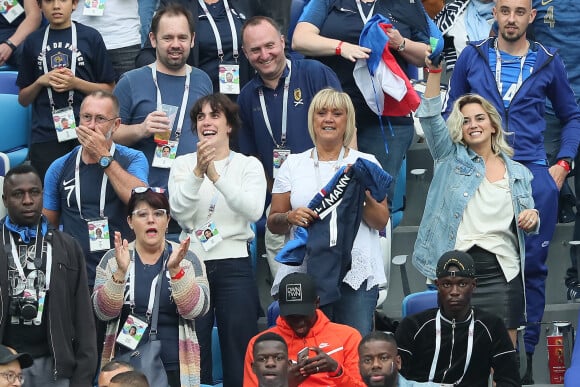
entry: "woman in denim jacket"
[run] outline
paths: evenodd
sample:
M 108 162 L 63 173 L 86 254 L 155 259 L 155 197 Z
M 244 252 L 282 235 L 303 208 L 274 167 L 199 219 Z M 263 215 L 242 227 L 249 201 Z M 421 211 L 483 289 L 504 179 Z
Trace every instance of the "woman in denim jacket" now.
M 425 93 L 417 115 L 420 119 L 431 154 L 435 162 L 433 179 L 428 194 L 425 209 L 414 248 L 413 263 L 418 270 L 429 279 L 434 279 L 437 259 L 445 252 L 453 249 L 470 252 L 476 264 L 477 288 L 473 295 L 473 304 L 503 318 L 515 345 L 516 330 L 524 313 L 524 302 L 523 273 L 525 254 L 524 232 L 535 233 L 539 228 L 539 213 L 535 210 L 531 190 L 532 175 L 527 168 L 511 159 L 513 151 L 505 141 L 499 114 L 489 102 L 477 95 L 466 95 L 457 100 L 446 124 L 441 115 L 440 83 L 441 69 L 434 66 L 426 59 L 430 72 Z

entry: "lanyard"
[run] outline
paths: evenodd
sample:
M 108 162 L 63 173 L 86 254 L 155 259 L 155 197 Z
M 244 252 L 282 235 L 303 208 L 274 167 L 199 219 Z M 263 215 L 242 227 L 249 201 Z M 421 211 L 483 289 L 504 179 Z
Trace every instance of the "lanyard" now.
M 156 285 L 159 280 L 162 280 L 162 276 L 165 271 L 167 252 L 167 245 L 164 250 L 163 257 L 163 265 L 160 273 L 153 279 L 151 284 L 147 307 L 147 311 L 146 315 L 148 320 L 152 313 L 155 300 L 155 293 Z M 135 258 L 136 246 L 132 251 L 132 253 L 129 271 L 129 285 L 130 289 L 129 300 L 130 306 L 132 313 L 135 306 Z
M 376 1 L 373 1 L 373 4 L 368 14 L 368 15 L 365 16 L 361 4 L 361 0 L 356 0 L 356 4 L 358 9 L 359 14 L 363 22 L 363 24 L 366 24 L 373 14 L 374 8 L 376 4 Z
M 495 80 L 500 94 L 503 98 L 502 92 L 501 73 L 502 69 L 500 52 L 497 44 L 497 40 L 496 38 L 494 46 L 496 56 L 495 73 Z M 527 54 L 520 57 L 520 70 L 514 93 L 517 92 L 523 82 L 523 73 L 525 62 Z
M 74 77 L 76 73 L 77 53 L 77 36 L 76 25 L 73 21 L 71 24 L 71 31 L 72 35 L 71 42 L 71 50 L 72 54 L 71 63 L 71 70 Z M 46 26 L 42 44 L 43 49 L 42 54 L 42 60 L 43 70 L 46 75 L 49 72 L 46 57 L 47 46 L 50 26 Z M 56 110 L 52 92 L 52 88 L 48 86 L 47 90 L 50 103 L 52 111 Z M 69 90 L 68 101 L 70 107 L 73 103 L 74 89 Z
M 198 1 L 204 12 L 209 22 L 213 32 L 216 40 L 218 58 L 219 57 L 221 63 L 223 60 L 223 48 L 220 35 L 215 21 L 210 13 L 204 0 L 198 0 Z M 224 6 L 226 10 L 226 13 L 230 27 L 230 30 L 232 35 L 233 57 L 236 62 L 239 55 L 238 46 L 238 39 L 234 21 L 233 19 L 232 12 L 227 0 L 223 0 Z
M 75 196 L 77 203 L 80 218 L 83 219 L 81 207 L 81 196 L 80 165 L 82 150 L 82 145 L 78 151 L 76 159 L 75 168 Z M 99 215 L 102 219 L 104 216 L 105 200 L 108 177 L 106 173 L 103 173 L 103 175 L 100 192 L 99 207 Z M 115 145 L 113 142 L 110 149 L 110 153 L 113 157 L 115 150 Z
M 215 211 L 215 207 L 219 197 L 219 192 L 215 186 L 214 187 L 214 193 L 208 210 L 208 214 L 207 219 L 210 220 L 212 216 Z M 224 176 L 227 172 L 229 166 L 234 155 L 234 152 L 230 151 L 229 155 L 221 175 Z
M 318 187 L 318 189 L 319 189 L 323 188 L 323 184 L 321 180 L 318 155 L 316 147 L 315 147 L 312 152 L 312 157 L 314 161 L 315 170 Z M 345 147 L 343 145 L 342 147 L 337 160 L 335 163 L 334 168 L 335 172 L 338 170 L 344 158 L 345 151 Z
M 433 382 L 441 347 L 441 322 L 442 318 L 440 308 L 437 312 L 436 321 L 436 346 L 434 355 L 430 370 L 428 382 Z M 459 384 L 462 380 L 469 366 L 473 350 L 474 330 L 474 323 L 475 319 L 473 309 L 470 315 L 471 320 L 469 325 L 468 338 L 466 357 L 463 374 L 454 384 L 455 385 Z M 453 344 L 455 339 L 455 332 L 453 332 L 452 343 Z M 442 377 L 444 378 L 447 371 L 451 366 L 450 363 L 449 366 Z M 455 324 L 455 319 L 452 323 L 454 330 Z M 450 362 L 452 358 L 452 352 L 450 355 Z M 453 345 L 452 346 L 451 351 L 453 351 Z
M 175 134 L 175 138 L 177 142 L 179 139 L 183 124 L 186 110 L 187 110 L 187 105 L 189 94 L 190 81 L 190 77 L 191 69 L 189 65 L 186 65 L 186 73 L 184 89 L 180 110 L 180 112 L 177 124 L 177 128 Z M 156 61 L 151 66 L 151 70 L 154 83 L 156 88 L 157 98 L 157 110 L 162 112 L 162 100 L 160 90 L 158 85 L 157 76 L 157 72 Z
M 7 230 L 5 224 L 3 226 L 3 241 L 6 246 L 6 234 L 8 234 L 11 247 L 11 256 L 15 266 L 19 274 L 20 279 L 24 282 L 27 280 L 24 270 L 20 261 L 20 258 L 17 251 L 16 246 L 12 233 Z M 36 236 L 35 249 L 35 265 L 38 270 L 41 266 L 42 262 L 42 253 L 45 242 L 45 238 L 41 231 L 42 220 L 38 225 Z M 47 259 L 45 273 L 45 291 L 49 291 L 52 263 L 52 247 L 50 243 L 46 242 L 47 252 L 46 257 Z
M 288 67 L 288 74 L 285 80 L 284 86 L 283 99 L 282 119 L 281 134 L 281 139 L 280 144 L 277 143 L 274 137 L 267 111 L 262 87 L 259 88 L 259 98 L 265 124 L 272 139 L 277 148 L 284 148 L 286 143 L 287 123 L 288 99 L 289 87 L 291 75 L 291 62 L 287 58 L 286 62 Z

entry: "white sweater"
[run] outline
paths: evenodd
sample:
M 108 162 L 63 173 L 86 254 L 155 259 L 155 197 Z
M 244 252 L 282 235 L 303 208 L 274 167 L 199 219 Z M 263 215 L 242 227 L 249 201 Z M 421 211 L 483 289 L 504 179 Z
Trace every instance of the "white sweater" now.
M 232 151 L 233 157 L 225 171 L 228 158 L 214 162 L 220 177 L 215 184 L 205 176 L 201 178 L 196 177 L 193 171 L 197 162 L 197 153 L 190 153 L 176 158 L 171 169 L 168 183 L 169 197 L 172 216 L 184 230 L 196 230 L 208 222 L 209 207 L 216 191 L 219 195 L 211 218 L 223 240 L 207 252 L 202 247 L 200 242 L 192 231 L 190 248 L 200 259 L 207 260 L 248 257 L 247 243 L 255 237 L 249 224 L 258 220 L 263 214 L 267 186 L 264 169 L 258 160 Z M 179 239 L 183 240 L 188 234 L 183 231 Z

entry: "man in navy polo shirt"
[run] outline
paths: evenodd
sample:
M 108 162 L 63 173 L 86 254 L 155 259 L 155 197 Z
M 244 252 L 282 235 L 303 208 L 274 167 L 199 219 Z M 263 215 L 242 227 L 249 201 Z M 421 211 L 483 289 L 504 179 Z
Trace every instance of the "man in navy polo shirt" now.
M 287 59 L 284 54 L 285 42 L 279 27 L 272 19 L 262 16 L 256 16 L 247 20 L 242 29 L 243 49 L 248 60 L 257 73 L 255 77 L 243 87 L 238 98 L 240 113 L 243 124 L 238 137 L 240 151 L 246 154 L 255 155 L 262 163 L 267 175 L 269 192 L 277 171 L 289 153 L 299 153 L 313 147 L 307 124 L 309 105 L 315 94 L 322 89 L 330 87 L 342 91 L 338 78 L 331 69 L 317 61 L 304 59 L 300 60 Z M 271 272 L 274 278 L 278 265 L 274 260 L 275 255 L 284 243 L 284 236 L 274 236 L 266 229 L 266 248 Z

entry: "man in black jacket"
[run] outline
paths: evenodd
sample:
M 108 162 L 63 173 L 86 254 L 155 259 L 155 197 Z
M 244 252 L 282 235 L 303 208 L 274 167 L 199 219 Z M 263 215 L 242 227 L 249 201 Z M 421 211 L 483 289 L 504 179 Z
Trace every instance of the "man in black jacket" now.
M 28 352 L 34 359 L 33 365 L 23 371 L 27 386 L 85 387 L 92 385 L 97 359 L 95 328 L 89 295 L 84 257 L 80 245 L 69 235 L 52 228 L 42 214 L 42 183 L 36 170 L 27 164 L 12 169 L 6 174 L 2 196 L 8 215 L 0 221 L 3 247 L 0 251 L 0 289 L 1 295 L 0 342 L 21 352 Z
M 439 308 L 430 309 L 403 319 L 396 331 L 396 337 L 402 362 L 401 374 L 409 380 L 420 382 L 428 381 L 447 386 L 487 387 L 491 369 L 493 369 L 493 377 L 496 387 L 521 386 L 513 344 L 501 319 L 471 306 L 471 296 L 476 286 L 474 261 L 469 254 L 459 251 L 451 251 L 446 253 L 439 259 L 436 270 L 437 279 L 434 281 L 438 289 Z

